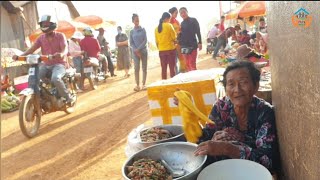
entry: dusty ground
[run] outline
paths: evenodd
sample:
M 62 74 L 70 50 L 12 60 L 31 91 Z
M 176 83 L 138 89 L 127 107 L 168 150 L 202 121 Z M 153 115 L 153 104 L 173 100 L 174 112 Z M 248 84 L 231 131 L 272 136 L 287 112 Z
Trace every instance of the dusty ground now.
M 124 72 L 117 72 L 118 77 L 108 79 L 107 83 L 103 83 L 94 91 L 87 91 L 79 95 L 78 105 L 75 113 L 67 115 L 63 112 L 58 112 L 47 115 L 42 118 L 41 127 L 39 135 L 32 139 L 28 139 L 22 135 L 19 128 L 18 117 L 18 111 L 7 114 L 2 114 L 1 119 L 2 127 L 1 138 L 2 142 L 1 179 L 11 180 L 15 179 L 38 180 L 38 179 L 49 180 L 75 179 L 80 180 L 121 179 L 121 168 L 126 160 L 124 150 L 126 143 L 128 134 L 132 129 L 145 122 L 150 120 L 151 116 L 148 105 L 146 91 L 134 92 L 133 89 L 135 85 L 133 72 L 132 68 L 130 78 L 126 79 L 122 78 Z M 149 58 L 147 84 L 161 79 L 158 55 L 154 54 Z M 210 55 L 202 54 L 198 64 L 198 69 L 206 69 L 214 67 L 218 67 L 217 62 L 212 60 Z

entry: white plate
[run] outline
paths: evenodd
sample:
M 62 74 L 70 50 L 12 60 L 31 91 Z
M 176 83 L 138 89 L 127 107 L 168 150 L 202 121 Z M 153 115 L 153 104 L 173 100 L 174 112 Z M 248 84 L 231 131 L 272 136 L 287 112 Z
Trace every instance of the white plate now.
M 198 180 L 272 180 L 272 176 L 268 170 L 263 166 L 255 162 L 247 160 L 239 159 L 227 159 L 229 160 L 224 160 L 211 164 L 201 171 L 197 179 Z

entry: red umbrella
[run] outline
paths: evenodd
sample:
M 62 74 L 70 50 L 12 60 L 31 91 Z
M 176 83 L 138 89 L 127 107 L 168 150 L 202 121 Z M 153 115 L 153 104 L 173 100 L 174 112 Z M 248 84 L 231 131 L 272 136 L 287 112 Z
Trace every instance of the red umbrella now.
M 246 18 L 252 16 L 262 16 L 266 15 L 266 5 L 265 1 L 247 1 L 242 4 L 238 13 L 238 16 L 242 18 Z
M 265 1 L 246 1 L 243 3 L 234 10 L 227 14 L 226 16 L 226 20 L 231 19 L 237 19 L 238 17 L 243 18 L 247 18 L 251 16 L 262 16 L 266 15 L 266 5 Z
M 94 15 L 89 15 L 87 16 L 80 16 L 74 19 L 74 21 L 79 22 L 80 22 L 90 25 L 92 28 L 97 29 L 102 27 L 103 28 L 104 28 L 116 25 L 116 22 L 114 21 L 106 21 L 102 18 L 98 16 Z

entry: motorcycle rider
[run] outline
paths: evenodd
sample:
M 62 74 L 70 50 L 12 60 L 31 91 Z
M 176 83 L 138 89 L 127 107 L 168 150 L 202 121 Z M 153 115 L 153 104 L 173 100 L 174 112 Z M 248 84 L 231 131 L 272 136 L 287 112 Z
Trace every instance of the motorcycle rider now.
M 20 56 L 25 56 L 34 53 L 37 49 L 41 48 L 42 55 L 49 55 L 49 61 L 43 61 L 43 64 L 40 65 L 39 74 L 40 79 L 45 82 L 47 81 L 46 77 L 48 73 L 51 73 L 51 81 L 57 89 L 59 96 L 65 98 L 67 104 L 70 106 L 75 100 L 68 91 L 62 79 L 66 72 L 66 67 L 67 63 L 66 61 L 68 49 L 68 46 L 66 38 L 64 34 L 54 30 L 57 28 L 57 21 L 53 16 L 49 15 L 43 15 L 38 22 L 41 30 L 44 34 L 40 35 L 34 44 Z M 14 55 L 12 58 L 16 60 L 18 56 Z
M 100 61 L 102 61 L 102 71 L 104 71 L 105 78 L 106 78 L 108 65 L 106 56 L 102 54 L 100 54 L 101 48 L 97 39 L 95 37 L 94 39 L 93 30 L 89 27 L 88 27 L 83 30 L 83 34 L 85 37 L 80 42 L 80 44 L 81 50 L 87 52 L 88 56 L 89 57 L 93 57 L 99 60 Z M 96 89 L 97 87 L 95 86 L 94 88 Z

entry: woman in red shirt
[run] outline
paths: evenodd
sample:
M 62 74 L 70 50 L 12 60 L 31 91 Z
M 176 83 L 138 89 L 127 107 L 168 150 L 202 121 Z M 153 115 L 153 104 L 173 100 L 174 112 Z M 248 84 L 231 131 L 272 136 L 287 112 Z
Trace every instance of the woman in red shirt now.
M 180 72 L 185 72 L 186 70 L 186 64 L 184 59 L 181 53 L 181 47 L 177 42 L 176 46 L 177 56 L 176 60 L 176 64 L 179 59 L 179 69 L 176 65 L 175 71 L 177 75 Z M 176 20 L 178 13 L 178 9 L 175 7 L 171 7 L 173 8 L 169 9 L 169 13 L 171 14 L 170 23 L 172 24 L 177 35 L 178 36 L 179 32 L 180 34 L 181 28 L 180 24 L 178 20 Z

